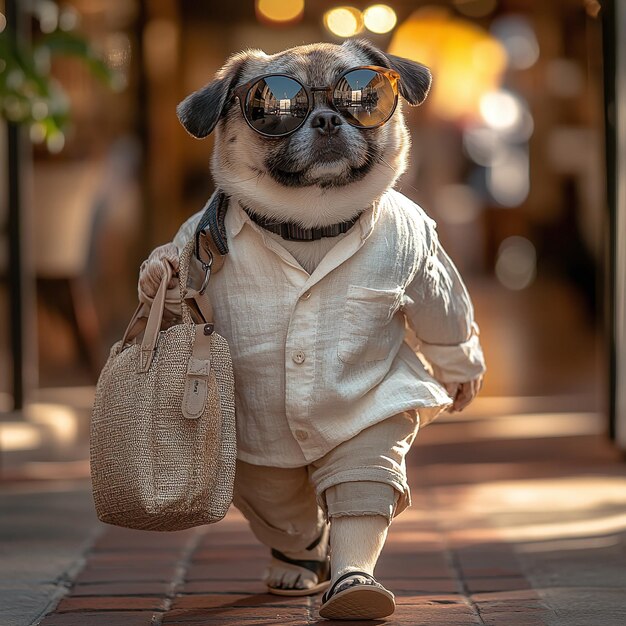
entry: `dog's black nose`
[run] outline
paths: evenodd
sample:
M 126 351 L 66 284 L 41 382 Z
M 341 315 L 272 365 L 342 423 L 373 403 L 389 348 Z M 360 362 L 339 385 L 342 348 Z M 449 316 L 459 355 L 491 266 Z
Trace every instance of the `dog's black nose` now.
M 341 119 L 337 114 L 330 111 L 321 111 L 312 116 L 311 125 L 313 128 L 317 128 L 320 134 L 328 134 L 326 135 L 336 134 L 343 123 Z

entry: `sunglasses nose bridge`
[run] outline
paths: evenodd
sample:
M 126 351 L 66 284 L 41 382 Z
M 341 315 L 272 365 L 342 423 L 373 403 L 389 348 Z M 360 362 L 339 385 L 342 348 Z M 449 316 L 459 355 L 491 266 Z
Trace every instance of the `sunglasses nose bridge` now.
M 330 90 L 327 88 L 317 87 L 310 88 L 312 96 L 311 110 L 318 108 L 320 106 L 328 106 L 329 102 L 329 94 Z

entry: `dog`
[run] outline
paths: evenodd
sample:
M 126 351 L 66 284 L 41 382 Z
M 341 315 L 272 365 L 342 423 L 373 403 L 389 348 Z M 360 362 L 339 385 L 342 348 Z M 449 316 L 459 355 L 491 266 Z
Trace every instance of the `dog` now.
M 430 71 L 422 64 L 383 52 L 365 40 L 349 40 L 340 45 L 323 43 L 295 47 L 270 56 L 257 49 L 234 54 L 207 85 L 185 98 L 176 109 L 182 125 L 196 139 L 216 132 L 210 172 L 228 204 L 224 234 L 230 238 L 223 270 L 211 279 L 209 293 L 216 310 L 215 320 L 231 344 L 236 383 L 239 449 L 234 503 L 247 518 L 256 536 L 271 549 L 271 561 L 264 578 L 270 592 L 282 595 L 309 595 L 325 590 L 319 614 L 333 619 L 375 619 L 394 613 L 394 596 L 373 577 L 391 519 L 409 504 L 403 460 L 419 428 L 443 410 L 462 410 L 478 394 L 486 370 L 469 296 L 459 274 L 437 239 L 435 221 L 393 187 L 407 167 L 410 139 L 402 112 L 403 102 L 416 107 L 426 99 L 431 83 Z M 139 298 L 154 297 L 167 262 L 177 271 L 181 248 L 194 233 L 201 211 L 185 222 L 171 243 L 156 248 L 140 268 Z M 418 336 L 425 364 L 403 342 L 405 318 Z M 405 377 L 416 378 L 409 393 Z

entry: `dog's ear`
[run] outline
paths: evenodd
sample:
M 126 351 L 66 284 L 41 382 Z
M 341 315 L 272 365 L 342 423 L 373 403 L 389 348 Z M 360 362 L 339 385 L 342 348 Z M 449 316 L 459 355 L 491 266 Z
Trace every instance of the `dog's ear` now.
M 190 134 L 199 139 L 203 138 L 211 133 L 230 104 L 233 89 L 239 81 L 246 63 L 251 56 L 259 54 L 265 56 L 261 51 L 251 50 L 231 56 L 225 64 L 217 73 L 215 79 L 187 97 L 177 105 L 177 114 L 181 123 Z
M 347 41 L 343 44 L 355 47 L 362 52 L 366 53 L 375 64 L 395 70 L 400 75 L 399 92 L 412 106 L 420 105 L 427 97 L 432 81 L 431 72 L 427 67 L 417 62 L 408 59 L 383 52 L 366 40 L 359 39 Z

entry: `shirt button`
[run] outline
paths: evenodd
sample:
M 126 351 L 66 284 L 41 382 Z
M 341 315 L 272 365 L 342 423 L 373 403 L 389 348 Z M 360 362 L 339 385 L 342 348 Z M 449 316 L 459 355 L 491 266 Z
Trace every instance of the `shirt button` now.
M 302 294 L 300 298 L 302 300 L 308 300 L 311 296 L 311 291 L 309 290 Z
M 304 362 L 306 357 L 304 352 L 300 350 L 296 351 L 292 354 L 292 359 L 295 363 L 300 364 Z
M 305 441 L 309 436 L 308 432 L 303 430 L 296 430 L 295 433 L 297 440 L 301 441 Z

